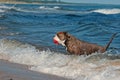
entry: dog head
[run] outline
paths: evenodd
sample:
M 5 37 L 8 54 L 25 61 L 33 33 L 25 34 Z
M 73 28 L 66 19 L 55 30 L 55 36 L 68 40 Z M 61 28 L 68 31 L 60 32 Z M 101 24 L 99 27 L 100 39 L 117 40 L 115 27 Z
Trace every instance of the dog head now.
M 53 39 L 54 43 L 58 45 L 59 44 L 63 45 L 64 46 L 65 46 L 65 42 L 68 38 L 68 35 L 70 35 L 66 32 L 58 32 Z

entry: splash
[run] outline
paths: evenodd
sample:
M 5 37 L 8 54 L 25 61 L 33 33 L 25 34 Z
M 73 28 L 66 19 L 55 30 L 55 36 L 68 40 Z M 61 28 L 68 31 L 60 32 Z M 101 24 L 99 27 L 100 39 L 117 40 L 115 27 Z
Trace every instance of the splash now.
M 36 47 L 29 44 L 22 43 L 18 41 L 14 40 L 2 39 L 0 39 L 0 58 L 2 59 L 9 60 L 9 61 L 21 64 L 25 64 L 30 66 L 32 66 L 28 69 L 45 73 L 53 74 L 55 75 L 64 77 L 75 80 L 119 80 L 120 76 L 120 61 L 119 57 L 117 60 L 116 58 L 113 60 L 108 57 L 112 56 L 113 55 L 108 55 L 107 52 L 103 54 L 99 53 L 95 53 L 91 55 L 87 56 L 83 55 L 81 56 L 69 55 L 61 54 L 61 53 L 48 50 L 45 50 L 41 51 L 35 48 Z

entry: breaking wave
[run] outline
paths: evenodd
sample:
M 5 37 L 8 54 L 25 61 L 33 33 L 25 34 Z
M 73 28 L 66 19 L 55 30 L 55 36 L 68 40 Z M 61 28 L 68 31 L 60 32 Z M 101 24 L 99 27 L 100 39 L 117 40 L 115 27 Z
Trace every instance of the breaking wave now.
M 62 8 L 58 6 L 50 7 L 44 6 L 40 6 L 39 9 L 44 10 L 57 10 Z
M 4 10 L 0 9 L 0 13 L 2 12 L 6 12 Z
M 119 8 L 107 9 L 98 9 L 90 11 L 85 10 L 87 11 L 76 10 L 78 11 L 72 10 L 71 10 L 68 8 L 69 9 L 65 8 L 65 10 L 63 6 L 62 8 L 58 6 L 48 7 L 50 6 L 41 6 L 37 9 L 38 8 L 34 8 L 31 10 L 32 9 L 28 10 L 30 9 L 24 9 L 17 7 L 15 6 L 17 5 L 10 6 L 4 5 L 0 5 L 0 12 L 13 11 L 26 12 L 40 13 L 44 11 L 52 13 L 62 13 L 75 14 L 88 14 L 92 12 L 104 14 L 120 14 L 120 9 Z
M 118 53 L 117 55 L 111 54 L 107 54 L 110 52 L 107 52 L 103 54 L 99 53 L 95 53 L 91 55 L 87 56 L 83 55 L 82 56 L 68 55 L 62 54 L 58 52 L 50 51 L 49 49 L 47 50 L 40 50 L 36 49 L 36 47 L 29 44 L 20 42 L 16 40 L 0 39 L 0 59 L 2 59 L 9 60 L 9 61 L 21 64 L 25 64 L 30 66 L 29 68 L 30 70 L 39 71 L 45 73 L 53 74 L 56 75 L 64 77 L 71 79 L 78 80 L 119 80 L 120 76 L 120 56 Z
M 15 5 L 11 6 L 4 5 L 0 5 L 0 12 L 4 12 L 11 11 L 23 11 L 19 8 L 15 7 Z
M 105 14 L 120 14 L 120 9 L 96 9 L 98 10 L 94 10 L 91 12 L 95 12 Z

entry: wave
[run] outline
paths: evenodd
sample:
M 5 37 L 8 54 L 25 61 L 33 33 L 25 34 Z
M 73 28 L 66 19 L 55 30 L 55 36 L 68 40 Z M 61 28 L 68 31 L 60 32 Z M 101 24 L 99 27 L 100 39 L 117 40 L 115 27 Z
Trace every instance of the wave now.
M 6 11 L 11 11 L 20 12 L 33 13 L 39 13 L 39 11 L 31 10 L 18 8 L 16 7 L 12 7 Z
M 61 8 L 57 6 L 55 6 L 52 8 L 50 7 L 40 6 L 39 9 L 35 8 L 34 10 L 32 9 L 33 10 L 29 9 L 25 9 L 19 8 L 14 6 L 14 7 L 9 8 L 8 11 L 13 11 L 22 12 L 35 13 L 42 13 L 40 12 L 45 13 L 43 12 L 44 10 L 50 12 L 54 10 L 60 10 Z M 41 10 L 43 11 L 40 11 Z
M 120 14 L 120 9 L 99 9 L 95 10 L 91 11 L 91 12 L 95 12 L 105 14 Z
M 44 10 L 57 10 L 62 8 L 58 6 L 50 7 L 44 6 L 40 6 L 39 9 Z
M 109 14 L 120 14 L 120 9 L 114 8 L 114 9 L 96 9 L 97 10 L 87 11 L 87 10 L 86 11 L 81 11 L 81 10 L 78 11 L 78 10 L 77 11 L 76 10 L 64 9 L 64 8 L 58 9 L 59 11 L 58 11 L 59 13 L 76 14 L 78 15 L 90 14 L 94 12 L 96 13 L 106 14 L 106 15 L 109 15 Z M 57 10 L 53 8 L 50 8 L 51 10 Z M 47 10 L 47 8 L 45 8 Z M 48 8 L 49 11 L 49 8 Z M 56 11 L 57 12 L 57 11 Z
M 0 33 L 0 36 L 11 36 L 20 35 L 22 33 L 16 32 L 8 32 L 10 33 L 5 32 L 4 33 Z
M 2 9 L 7 8 L 6 6 L 2 5 L 0 5 L 0 13 L 3 12 L 4 12 L 6 11 Z
M 0 13 L 5 12 L 5 10 L 0 9 Z
M 0 9 L 10 9 L 14 7 L 15 6 L 12 6 L 0 5 Z
M 9 9 L 10 7 L 4 5 L 0 5 L 0 9 Z
M 10 6 L 6 5 L 2 4 L 4 5 L 0 5 L 0 12 L 13 11 L 24 12 L 28 12 L 39 13 L 40 11 L 39 10 L 49 10 L 47 11 L 56 10 L 60 10 L 62 8 L 58 6 L 49 7 L 45 6 L 40 6 L 38 10 L 36 7 L 36 9 L 33 10 L 29 9 L 31 10 L 27 9 L 23 9 L 19 7 L 16 7 L 16 5 Z
M 120 76 L 119 77 L 120 67 L 120 55 L 106 54 L 109 52 L 107 52 L 103 54 L 99 53 L 95 53 L 91 55 L 87 56 L 84 55 L 82 56 L 68 55 L 62 54 L 58 52 L 50 51 L 49 49 L 47 50 L 40 50 L 36 49 L 36 47 L 29 44 L 20 42 L 16 40 L 0 39 L 0 59 L 2 59 L 9 60 L 9 61 L 21 64 L 25 64 L 28 65 L 30 70 L 39 71 L 45 73 L 53 74 L 56 75 L 72 79 L 77 80 L 96 80 L 119 80 Z M 110 58 L 110 57 L 114 57 L 114 61 L 113 58 Z
M 21 11 L 21 9 L 20 8 L 16 8 L 15 5 L 11 6 L 4 5 L 0 5 L 0 12 L 4 12 L 11 11 Z
M 23 8 L 23 9 L 19 7 L 16 7 L 16 5 L 11 6 L 5 5 L 0 5 L 0 12 L 12 11 L 25 12 L 42 13 L 40 12 L 44 13 L 48 12 L 47 13 L 49 12 L 50 13 L 61 13 L 72 14 L 76 14 L 80 15 L 83 14 L 87 14 L 95 12 L 95 13 L 110 14 L 120 14 L 120 9 L 119 8 L 107 9 L 98 9 L 89 11 L 85 10 L 86 11 L 76 10 L 78 11 L 67 8 L 56 6 L 51 7 L 47 6 L 40 6 L 39 8 L 35 8 L 31 10 L 30 8 L 30 10 L 26 8 L 27 9 Z

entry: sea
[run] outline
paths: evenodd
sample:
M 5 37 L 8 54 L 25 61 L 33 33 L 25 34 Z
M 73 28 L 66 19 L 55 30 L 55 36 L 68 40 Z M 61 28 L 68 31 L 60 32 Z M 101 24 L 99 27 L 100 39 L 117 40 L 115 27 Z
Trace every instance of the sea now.
M 8 61 L 16 63 L 28 65 L 30 70 L 36 71 L 59 76 L 74 80 L 119 80 L 120 78 L 120 5 L 104 4 L 48 4 L 6 4 L 0 3 L 0 59 L 8 60 Z M 109 41 L 112 35 L 112 34 L 117 33 L 109 48 L 106 52 L 102 53 L 94 53 L 90 55 L 69 55 L 69 52 L 66 51 L 65 47 L 64 47 L 60 45 L 55 45 L 53 42 L 53 38 L 57 32 L 61 32 L 59 31 L 64 31 L 69 33 L 79 39 L 85 41 L 103 46 L 107 46 L 106 45 Z

